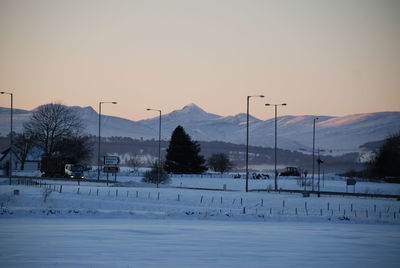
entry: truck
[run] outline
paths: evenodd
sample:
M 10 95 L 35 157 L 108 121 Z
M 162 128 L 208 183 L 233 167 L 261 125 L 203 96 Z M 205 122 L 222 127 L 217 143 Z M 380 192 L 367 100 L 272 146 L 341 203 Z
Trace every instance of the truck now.
M 40 170 L 43 174 L 42 177 L 63 177 L 77 179 L 82 179 L 84 178 L 83 174 L 84 168 L 82 165 L 74 164 L 68 164 L 64 158 L 51 156 L 43 156 L 41 160 L 41 165 Z

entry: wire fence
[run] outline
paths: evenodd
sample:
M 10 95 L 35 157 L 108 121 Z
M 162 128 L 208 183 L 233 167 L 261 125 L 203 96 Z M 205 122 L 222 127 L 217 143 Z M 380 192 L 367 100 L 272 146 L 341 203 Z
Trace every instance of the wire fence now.
M 126 205 L 125 208 L 132 209 L 136 209 L 135 205 L 139 204 L 152 210 L 169 211 L 175 210 L 178 213 L 184 213 L 188 215 L 202 214 L 211 212 L 217 215 L 225 215 L 230 217 L 242 215 L 253 216 L 263 218 L 280 216 L 291 217 L 316 217 L 320 218 L 346 220 L 364 220 L 378 222 L 385 222 L 400 223 L 399 217 L 400 213 L 400 206 L 393 202 L 383 204 L 368 202 L 368 204 L 359 202 L 349 199 L 337 199 L 341 201 L 321 203 L 316 204 L 308 201 L 288 200 L 283 196 L 277 200 L 271 201 L 267 198 L 254 199 L 256 198 L 247 198 L 239 195 L 230 195 L 228 196 L 214 192 L 198 194 L 169 191 L 167 192 L 156 189 L 152 189 L 152 191 L 117 187 L 99 187 L 83 186 L 83 187 L 67 185 L 47 183 L 30 179 L 19 179 L 13 181 L 15 185 L 21 185 L 39 188 L 47 189 L 52 192 L 71 196 L 67 197 L 73 199 L 73 195 L 79 195 L 83 202 L 89 202 L 92 200 L 103 200 L 112 202 L 117 201 Z M 2 201 L 1 208 L 5 206 Z

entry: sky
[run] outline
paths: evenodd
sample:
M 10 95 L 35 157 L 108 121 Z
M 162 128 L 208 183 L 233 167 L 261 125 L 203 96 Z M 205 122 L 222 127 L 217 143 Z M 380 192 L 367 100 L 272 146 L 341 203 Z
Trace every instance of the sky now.
M 274 117 L 273 107 L 265 107 L 265 103 L 288 103 L 279 109 L 279 115 L 329 115 L 338 116 L 359 113 L 387 111 L 400 111 L 400 1 L 392 0 L 302 0 L 271 1 L 175 0 L 164 1 L 48 0 L 25 1 L 15 0 L 0 0 L 0 91 L 5 90 L 14 93 L 14 108 L 33 109 L 43 103 L 58 102 L 68 105 L 91 106 L 97 110 L 99 101 L 118 101 L 117 105 L 103 104 L 101 113 L 136 120 L 157 116 L 145 108 L 161 109 L 164 114 L 179 109 L 192 102 L 209 112 L 221 115 L 233 115 L 246 112 L 246 96 L 264 94 L 265 98 L 250 98 L 250 113 L 261 119 Z M 10 107 L 9 96 L 0 94 L 0 107 Z

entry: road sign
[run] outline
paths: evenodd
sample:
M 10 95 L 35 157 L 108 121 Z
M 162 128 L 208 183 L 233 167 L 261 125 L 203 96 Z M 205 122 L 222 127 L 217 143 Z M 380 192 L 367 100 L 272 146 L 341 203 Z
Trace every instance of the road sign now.
M 118 165 L 120 161 L 118 156 L 104 156 L 104 166 L 110 167 L 113 166 L 118 166 Z
M 355 185 L 356 184 L 356 180 L 352 178 L 346 180 L 346 185 Z

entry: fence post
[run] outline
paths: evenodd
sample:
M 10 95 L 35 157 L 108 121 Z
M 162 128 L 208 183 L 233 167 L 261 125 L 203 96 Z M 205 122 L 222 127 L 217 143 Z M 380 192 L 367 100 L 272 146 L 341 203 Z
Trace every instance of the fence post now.
M 62 193 L 62 185 L 60 185 L 60 188 L 59 193 Z
M 200 201 L 201 204 L 203 200 L 203 196 L 202 194 Z

